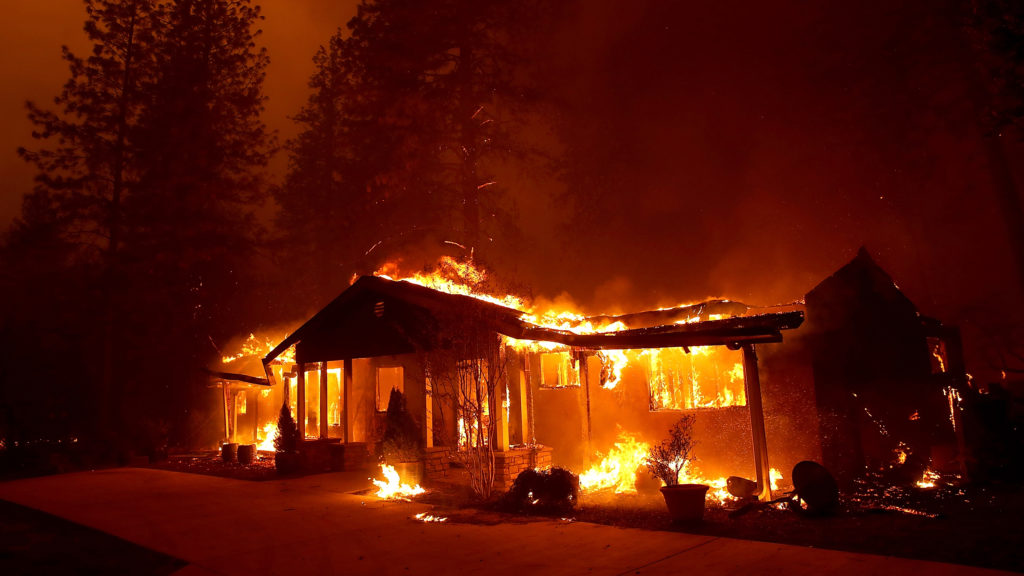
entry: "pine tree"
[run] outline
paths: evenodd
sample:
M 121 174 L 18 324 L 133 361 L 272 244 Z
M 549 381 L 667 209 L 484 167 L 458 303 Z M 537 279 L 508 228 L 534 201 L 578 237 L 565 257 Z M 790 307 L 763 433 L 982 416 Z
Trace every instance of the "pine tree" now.
M 284 229 L 334 230 L 333 243 L 343 245 L 346 251 L 332 255 L 321 266 L 343 272 L 364 271 L 380 260 L 427 247 L 427 252 L 444 250 L 442 241 L 460 244 L 469 252 L 478 251 L 490 239 L 510 229 L 501 189 L 492 175 L 496 164 L 516 152 L 518 144 L 499 111 L 509 117 L 524 92 L 513 80 L 516 30 L 523 23 L 526 4 L 495 0 L 472 2 L 460 0 L 426 3 L 409 0 L 367 0 L 361 3 L 356 17 L 316 55 L 318 69 L 310 84 L 314 94 L 297 117 L 304 130 L 289 146 L 291 161 L 289 177 L 277 195 L 281 206 Z
M 150 0 L 85 0 L 87 19 L 84 29 L 94 46 L 89 57 L 79 57 L 64 46 L 63 54 L 72 75 L 55 101 L 59 113 L 28 102 L 29 118 L 36 128 L 32 136 L 49 145 L 33 151 L 22 147 L 18 152 L 38 169 L 35 190 L 26 198 L 25 206 L 38 212 L 43 205 L 51 213 L 48 218 L 59 230 L 58 234 L 67 242 L 79 247 L 77 257 L 99 263 L 102 307 L 102 367 L 96 395 L 97 420 L 102 427 L 110 418 L 106 412 L 114 392 L 114 360 L 119 255 L 123 236 L 125 199 L 135 193 L 137 174 L 133 166 L 137 151 L 136 132 L 153 84 L 155 71 L 152 65 L 154 1 Z
M 102 304 L 101 339 L 103 343 L 96 380 L 98 420 L 117 423 L 120 414 L 183 415 L 207 386 L 198 368 L 216 354 L 209 340 L 222 341 L 237 331 L 245 288 L 246 258 L 251 257 L 259 233 L 250 208 L 263 194 L 262 172 L 273 143 L 260 119 L 264 98 L 261 91 L 268 54 L 257 46 L 260 10 L 248 0 L 85 0 L 88 17 L 85 29 L 94 46 L 90 56 L 82 59 L 65 50 L 71 76 L 51 111 L 30 103 L 29 116 L 35 125 L 40 148 L 21 152 L 38 170 L 36 190 L 26 199 L 24 223 L 43 222 L 67 245 L 77 247 L 71 256 L 97 270 L 95 282 Z M 120 403 L 118 413 L 109 416 L 101 412 Z M 93 324 L 84 322 L 80 330 L 90 334 Z

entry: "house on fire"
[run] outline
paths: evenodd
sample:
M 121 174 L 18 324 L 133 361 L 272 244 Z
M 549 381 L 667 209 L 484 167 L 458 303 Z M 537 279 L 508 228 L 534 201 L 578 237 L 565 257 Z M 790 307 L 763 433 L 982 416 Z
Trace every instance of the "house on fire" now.
M 307 439 L 304 447 L 336 467 L 362 466 L 373 443 L 379 439 L 391 389 L 400 389 L 425 441 L 427 475 L 445 475 L 452 455 L 481 424 L 494 433 L 488 438 L 495 455 L 496 482 L 505 486 L 524 468 L 556 464 L 582 473 L 596 451 L 605 452 L 625 438 L 657 443 L 682 411 L 694 413 L 698 463 L 704 476 L 755 476 L 762 498 L 770 497 L 769 464 L 785 471 L 804 458 L 821 461 L 846 475 L 893 454 L 894 448 L 922 456 L 956 441 L 945 429 L 950 412 L 942 408 L 963 374 L 956 331 L 921 316 L 863 250 L 852 262 L 809 292 L 805 305 L 766 309 L 721 300 L 669 309 L 585 320 L 598 331 L 544 327 L 520 310 L 465 295 L 451 294 L 408 282 L 363 276 L 262 358 L 267 378 L 243 382 L 230 373 L 216 373 L 225 390 L 225 420 L 229 436 L 257 441 L 283 402 L 290 405 Z M 481 400 L 471 388 L 446 383 L 445 373 L 486 370 L 492 383 Z M 878 418 L 901 419 L 889 427 L 893 437 L 878 440 Z M 482 403 L 486 422 L 475 422 L 464 406 Z M 874 404 L 887 392 L 901 403 L 898 407 Z

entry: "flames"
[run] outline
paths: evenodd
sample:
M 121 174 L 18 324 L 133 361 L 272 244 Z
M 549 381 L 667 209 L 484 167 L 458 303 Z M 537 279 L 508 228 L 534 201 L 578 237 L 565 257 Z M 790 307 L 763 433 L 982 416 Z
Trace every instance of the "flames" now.
M 638 350 L 602 350 L 596 354 L 600 366 L 600 382 L 602 387 L 609 390 L 615 389 L 629 369 L 646 377 L 651 393 L 651 409 L 656 410 L 666 409 L 675 410 L 746 405 L 742 364 L 737 361 L 738 352 L 726 350 L 720 347 L 692 347 Z M 584 334 L 620 331 L 628 328 L 623 322 L 608 316 L 598 321 L 566 306 L 534 307 L 516 295 L 499 293 L 489 281 L 486 273 L 469 262 L 460 262 L 450 257 L 443 257 L 432 273 L 401 274 L 398 263 L 386 263 L 374 275 L 389 279 L 409 282 L 451 294 L 465 295 L 521 311 L 522 320 L 549 329 Z M 506 345 L 523 352 L 552 353 L 568 357 L 569 352 L 564 345 L 551 342 L 527 341 L 505 338 Z M 552 377 L 546 387 L 568 387 L 580 384 L 562 366 L 557 377 Z M 675 322 L 682 324 L 701 321 L 701 317 L 693 316 Z M 707 320 L 721 320 L 723 315 L 709 315 Z M 579 369 L 573 361 L 574 371 Z
M 923 474 L 921 479 L 916 482 L 915 486 L 922 489 L 931 489 L 937 487 L 937 481 L 941 479 L 941 475 L 930 469 L 926 469 Z
M 610 489 L 616 494 L 637 494 L 636 486 L 638 475 L 648 474 L 644 461 L 648 454 L 650 445 L 631 433 L 621 431 L 611 450 L 601 461 L 579 475 L 581 491 L 593 493 Z M 691 461 L 686 462 L 680 475 L 680 484 L 704 484 L 710 487 L 707 496 L 708 500 L 722 504 L 736 499 L 727 491 L 727 481 L 725 477 L 713 478 L 705 478 Z M 770 472 L 770 483 L 773 490 L 777 490 L 783 476 L 778 469 L 772 468 Z
M 370 479 L 378 489 L 375 495 L 379 498 L 390 500 L 407 500 L 411 497 L 426 492 L 420 485 L 411 486 L 408 484 L 402 483 L 398 473 L 392 465 L 381 464 L 381 470 L 385 480 Z
M 257 446 L 257 450 L 262 451 L 276 451 L 274 442 L 278 435 L 278 429 L 276 423 L 267 423 L 262 430 L 262 438 Z
M 281 338 L 264 336 L 258 337 L 251 332 L 248 337 L 242 344 L 238 352 L 233 355 L 223 355 L 221 359 L 223 364 L 228 364 L 244 358 L 252 358 L 261 359 L 274 349 Z M 275 361 L 276 364 L 290 364 L 294 363 L 294 347 L 291 347 L 280 355 Z
M 641 468 L 650 448 L 649 444 L 641 441 L 631 434 L 621 431 L 618 438 L 609 452 L 601 461 L 579 476 L 581 490 L 594 491 L 608 489 L 614 489 L 614 493 L 636 493 L 637 470 Z

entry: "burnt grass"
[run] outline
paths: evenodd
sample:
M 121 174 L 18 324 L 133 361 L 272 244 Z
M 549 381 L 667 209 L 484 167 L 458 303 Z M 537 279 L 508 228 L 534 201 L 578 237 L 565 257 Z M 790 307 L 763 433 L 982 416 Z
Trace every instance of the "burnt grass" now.
M 481 524 L 518 523 L 547 519 L 586 522 L 629 528 L 680 532 L 951 563 L 1024 572 L 1024 556 L 1020 552 L 1024 534 L 1020 518 L 1024 517 L 1024 491 L 1020 485 L 945 486 L 929 490 L 906 487 L 861 486 L 852 493 L 843 495 L 840 509 L 832 515 L 812 516 L 783 506 L 756 506 L 744 515 L 732 514 L 742 503 L 722 505 L 708 503 L 703 521 L 695 524 L 679 525 L 672 522 L 660 493 L 635 495 L 604 493 L 584 494 L 574 511 L 531 514 L 508 512 L 497 496 L 484 503 L 476 502 L 465 487 L 439 485 L 415 501 L 437 505 L 435 514 L 448 517 L 449 522 Z

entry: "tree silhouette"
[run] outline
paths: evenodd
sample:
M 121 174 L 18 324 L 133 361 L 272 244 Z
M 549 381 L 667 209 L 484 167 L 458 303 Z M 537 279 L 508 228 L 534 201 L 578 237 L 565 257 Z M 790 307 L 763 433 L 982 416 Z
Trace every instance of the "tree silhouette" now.
M 84 360 L 100 368 L 84 370 L 85 388 L 96 390 L 97 420 L 124 432 L 125 414 L 133 413 L 132 425 L 141 425 L 143 411 L 151 419 L 172 414 L 183 420 L 207 387 L 198 368 L 216 354 L 210 341 L 221 341 L 234 334 L 243 307 L 246 261 L 260 233 L 249 206 L 263 193 L 262 174 L 272 143 L 259 116 L 263 105 L 262 84 L 268 57 L 256 44 L 260 11 L 247 0 L 85 0 L 88 18 L 84 30 L 94 45 L 89 57 L 81 58 L 64 49 L 71 74 L 52 111 L 29 103 L 29 117 L 36 126 L 37 148 L 20 150 L 23 157 L 37 168 L 37 184 L 7 242 L 31 237 L 33 227 L 43 231 L 68 251 L 65 258 L 38 266 L 78 266 L 102 303 L 99 322 L 91 322 L 93 302 L 87 299 L 78 330 L 102 343 L 102 352 Z M 63 287 L 64 299 L 78 301 L 74 283 Z

